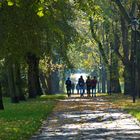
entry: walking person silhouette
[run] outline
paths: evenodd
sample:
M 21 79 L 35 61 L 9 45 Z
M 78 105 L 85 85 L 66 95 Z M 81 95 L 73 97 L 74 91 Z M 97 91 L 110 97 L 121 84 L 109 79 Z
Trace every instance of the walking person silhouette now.
M 86 82 L 87 93 L 87 97 L 90 97 L 91 84 L 91 81 L 90 76 L 88 76 Z
M 79 89 L 81 98 L 84 94 L 84 87 L 85 85 L 84 80 L 82 76 L 81 75 L 78 81 Z
M 68 77 L 65 83 L 66 84 L 67 94 L 69 98 L 71 94 L 71 81 L 69 77 Z

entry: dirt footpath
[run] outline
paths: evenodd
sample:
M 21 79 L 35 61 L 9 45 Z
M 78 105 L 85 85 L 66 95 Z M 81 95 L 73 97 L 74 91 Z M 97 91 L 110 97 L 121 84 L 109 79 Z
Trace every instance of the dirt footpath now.
M 39 132 L 30 139 L 33 140 L 140 140 L 140 129 L 139 122 L 128 114 L 121 110 L 117 108 L 109 102 L 103 99 L 103 97 L 86 98 L 82 98 L 75 96 L 74 96 L 67 99 L 59 101 L 53 112 L 47 120 L 43 125 Z

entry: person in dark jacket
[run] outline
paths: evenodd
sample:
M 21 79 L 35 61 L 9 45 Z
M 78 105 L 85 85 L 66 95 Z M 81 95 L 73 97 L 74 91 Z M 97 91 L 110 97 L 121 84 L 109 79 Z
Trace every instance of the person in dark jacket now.
M 88 76 L 86 82 L 87 94 L 88 97 L 90 97 L 91 84 L 91 81 L 90 76 Z
M 65 83 L 66 84 L 67 94 L 69 98 L 71 94 L 71 82 L 70 78 L 68 78 Z
M 77 82 L 76 86 L 77 94 L 79 94 L 79 84 Z
M 79 89 L 81 97 L 82 97 L 84 93 L 84 89 L 85 83 L 83 77 L 81 76 L 78 81 Z
M 75 83 L 73 81 L 71 84 L 71 93 L 74 94 L 75 87 Z

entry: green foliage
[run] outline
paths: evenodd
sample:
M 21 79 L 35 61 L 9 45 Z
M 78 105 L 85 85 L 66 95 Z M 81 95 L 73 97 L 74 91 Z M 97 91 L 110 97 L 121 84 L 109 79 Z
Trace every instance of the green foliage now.
M 7 139 L 13 140 L 17 140 L 17 139 L 21 140 L 25 140 L 30 138 L 33 133 L 34 133 L 38 130 L 42 123 L 45 118 L 51 113 L 53 108 L 54 108 L 56 102 L 54 100 L 58 99 L 62 99 L 66 96 L 59 94 L 61 95 L 56 95 L 41 97 L 40 99 L 34 100 L 30 100 L 27 102 L 23 102 L 19 104 L 11 104 L 9 100 L 10 99 L 4 99 L 4 103 L 5 109 L 4 111 L 0 111 L 0 125 L 1 123 L 0 132 L 0 139 L 5 140 L 9 140 Z
M 8 57 L 10 56 L 11 58 L 21 60 L 18 58 L 25 58 L 26 54 L 29 52 L 31 52 L 39 56 L 45 55 L 49 53 L 50 48 L 54 51 L 60 54 L 59 56 L 65 60 L 66 56 L 64 55 L 66 52 L 69 43 L 73 42 L 76 36 L 76 31 L 71 23 L 72 23 L 75 18 L 72 5 L 67 0 L 63 1 L 61 0 L 47 1 L 43 0 L 37 1 L 30 0 L 32 1 L 16 0 L 18 1 L 7 0 L 7 2 L 3 2 L 2 1 L 0 10 L 1 10 L 0 16 L 1 20 L 0 22 L 1 28 L 1 40 L 0 38 L 1 45 L 1 49 L 0 47 L 1 52 L 4 52 L 0 55 L 3 59 L 3 57 Z M 63 53 L 59 53 L 62 52 L 63 50 Z

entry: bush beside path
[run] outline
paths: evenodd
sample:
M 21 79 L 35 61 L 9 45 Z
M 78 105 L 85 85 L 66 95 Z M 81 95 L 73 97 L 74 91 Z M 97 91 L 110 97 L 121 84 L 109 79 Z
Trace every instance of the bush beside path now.
M 52 113 L 47 120 L 43 125 L 39 132 L 38 132 L 30 139 L 33 140 L 47 140 L 45 139 L 52 140 L 86 140 L 93 139 L 98 140 L 96 139 L 105 140 L 114 140 L 112 139 L 119 140 L 125 140 L 140 139 L 140 129 L 139 122 L 129 114 L 121 109 L 120 110 L 120 106 L 113 103 L 107 98 L 104 96 L 99 96 L 96 98 L 81 98 L 75 95 L 74 96 L 63 100 L 59 100 L 59 101 L 56 106 Z

